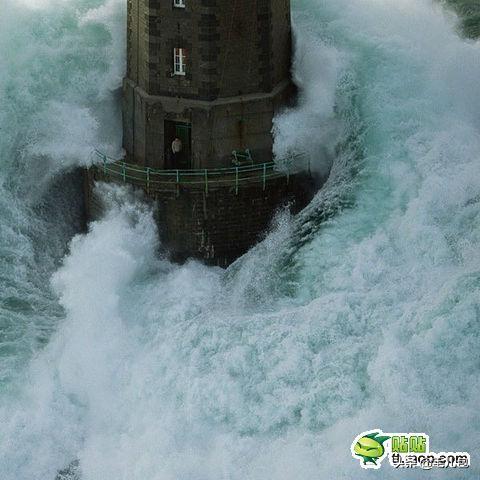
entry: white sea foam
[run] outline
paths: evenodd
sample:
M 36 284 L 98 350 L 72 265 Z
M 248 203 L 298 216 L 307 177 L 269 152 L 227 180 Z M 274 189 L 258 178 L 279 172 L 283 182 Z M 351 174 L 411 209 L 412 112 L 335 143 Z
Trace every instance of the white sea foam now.
M 279 262 L 302 217 L 295 221 L 285 215 L 265 241 L 227 272 L 192 262 L 177 267 L 158 256 L 157 236 L 150 211 L 112 188 L 104 192 L 112 205 L 107 216 L 72 242 L 71 251 L 52 281 L 66 314 L 52 339 L 1 397 L 0 478 L 8 480 L 53 479 L 58 470 L 79 458 L 83 480 L 292 479 L 348 479 L 369 477 L 350 456 L 350 442 L 359 432 L 377 427 L 387 431 L 427 431 L 435 450 L 467 450 L 474 461 L 470 471 L 430 471 L 427 478 L 478 478 L 480 428 L 478 414 L 480 393 L 478 340 L 480 259 L 478 249 L 480 233 L 478 164 L 480 159 L 479 100 L 472 77 L 480 78 L 480 46 L 456 37 L 451 20 L 425 0 L 332 0 L 320 2 L 305 0 L 294 3 L 299 45 L 315 47 L 315 53 L 296 62 L 307 89 L 301 109 L 278 120 L 280 151 L 303 136 L 288 130 L 301 123 L 330 126 L 339 140 L 346 144 L 351 123 L 333 118 L 334 109 L 353 109 L 367 129 L 361 138 L 363 159 L 351 191 L 353 206 L 330 219 L 284 263 Z M 99 2 L 83 20 L 107 18 Z M 406 474 L 383 467 L 381 478 L 400 478 Z M 316 83 L 319 99 L 310 86 L 320 70 L 327 78 Z M 344 91 L 349 90 L 353 103 L 343 104 Z M 425 472 L 408 472 L 411 478 L 425 478 Z M 310 208 L 308 222 L 321 221 Z
M 17 155 L 21 154 L 28 168 L 37 168 L 36 174 L 38 179 L 38 164 L 42 166 L 42 175 L 49 179 L 56 173 L 80 164 L 90 164 L 92 150 L 99 146 L 112 152 L 118 152 L 121 134 L 111 135 L 112 128 L 120 132 L 120 117 L 114 92 L 120 88 L 125 65 L 125 45 L 124 38 L 125 4 L 119 0 L 111 0 L 105 3 L 89 1 L 72 2 L 49 0 L 39 2 L 31 1 L 26 6 L 9 0 L 3 0 L 2 9 L 0 43 L 0 86 L 2 93 L 2 144 L 15 139 Z
M 300 27 L 295 39 L 296 54 L 293 66 L 293 77 L 295 82 L 299 87 L 299 93 L 296 106 L 283 112 L 275 118 L 273 131 L 275 136 L 274 149 L 275 154 L 278 159 L 288 158 L 289 154 L 301 152 L 308 155 L 311 160 L 311 168 L 323 175 L 327 174 L 335 155 L 335 149 L 341 131 L 339 119 L 335 112 L 337 88 L 342 74 L 345 61 L 343 54 L 332 45 L 326 43 L 316 34 L 314 25 L 310 25 L 305 19 L 299 19 Z

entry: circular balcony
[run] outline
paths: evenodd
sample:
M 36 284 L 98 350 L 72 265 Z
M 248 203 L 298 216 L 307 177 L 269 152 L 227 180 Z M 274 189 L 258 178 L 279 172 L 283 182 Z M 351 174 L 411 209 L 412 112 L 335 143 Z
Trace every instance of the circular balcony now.
M 181 190 L 202 190 L 208 195 L 210 190 L 229 188 L 237 194 L 243 186 L 259 185 L 265 190 L 270 181 L 284 178 L 288 185 L 290 177 L 300 174 L 310 174 L 310 163 L 308 157 L 304 154 L 297 154 L 274 162 L 227 167 L 214 169 L 164 170 L 141 166 L 121 160 L 116 160 L 98 151 L 94 151 L 96 156 L 101 162 L 90 167 L 95 179 L 130 184 L 143 189 L 149 194 L 174 192 L 178 195 Z

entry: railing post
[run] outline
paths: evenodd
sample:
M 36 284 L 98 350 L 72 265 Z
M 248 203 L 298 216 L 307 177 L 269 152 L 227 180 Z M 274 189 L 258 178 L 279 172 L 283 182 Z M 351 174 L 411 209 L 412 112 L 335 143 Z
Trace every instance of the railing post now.
M 150 191 L 150 167 L 147 167 L 146 175 L 147 177 L 147 192 L 149 195 Z
M 126 180 L 126 165 L 124 161 L 122 164 L 122 171 L 123 181 L 125 184 Z
M 239 173 L 238 166 L 236 167 L 235 184 L 235 189 L 236 195 L 238 195 L 239 183 Z
M 208 195 L 208 171 L 209 170 L 205 169 L 205 194 Z
M 266 163 L 264 163 L 263 166 L 263 190 L 265 190 L 266 186 Z
M 287 180 L 287 185 L 289 185 L 289 180 L 290 172 L 288 168 L 287 170 L 286 178 Z
M 176 195 L 178 198 L 179 194 L 179 189 L 180 175 L 179 170 L 176 170 Z

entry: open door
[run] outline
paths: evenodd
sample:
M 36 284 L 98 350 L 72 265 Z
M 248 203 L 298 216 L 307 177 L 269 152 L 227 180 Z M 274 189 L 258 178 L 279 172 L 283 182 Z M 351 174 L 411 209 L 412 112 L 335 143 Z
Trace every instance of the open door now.
M 165 123 L 165 165 L 167 169 L 192 169 L 191 158 L 191 124 L 183 122 L 167 121 Z

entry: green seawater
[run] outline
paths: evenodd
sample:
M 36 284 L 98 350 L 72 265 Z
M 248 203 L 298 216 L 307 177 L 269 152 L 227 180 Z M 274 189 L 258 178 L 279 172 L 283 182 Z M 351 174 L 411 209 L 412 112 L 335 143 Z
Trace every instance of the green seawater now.
M 461 19 L 462 28 L 467 37 L 476 38 L 480 37 L 480 3 L 475 0 L 446 0 L 446 4 L 453 8 L 457 13 Z
M 477 479 L 480 475 L 480 351 L 478 347 L 480 327 L 480 92 L 480 44 L 475 40 L 478 10 L 475 2 L 456 2 L 461 18 L 430 0 L 294 0 L 295 58 L 292 71 L 301 91 L 298 106 L 275 118 L 275 150 L 308 149 L 314 170 L 331 170 L 330 179 L 308 207 L 295 218 L 280 213 L 264 240 L 226 271 L 192 261 L 180 266 L 166 260 L 149 208 L 123 188 L 99 186 L 110 207 L 104 218 L 83 230 L 81 184 L 75 168 L 89 164 L 94 146 L 118 155 L 121 143 L 120 88 L 125 66 L 125 0 L 2 0 L 0 15 L 0 422 L 0 480 L 54 480 L 59 473 L 70 480 L 344 480 L 372 478 L 349 453 L 352 440 L 361 432 L 377 428 L 387 432 L 427 432 L 435 451 L 468 451 L 472 457 L 471 469 L 398 472 L 383 464 L 381 479 Z

